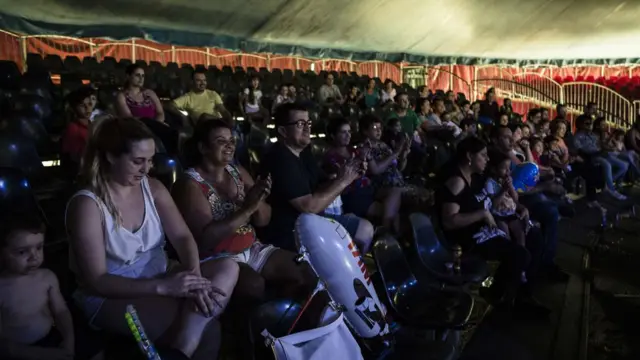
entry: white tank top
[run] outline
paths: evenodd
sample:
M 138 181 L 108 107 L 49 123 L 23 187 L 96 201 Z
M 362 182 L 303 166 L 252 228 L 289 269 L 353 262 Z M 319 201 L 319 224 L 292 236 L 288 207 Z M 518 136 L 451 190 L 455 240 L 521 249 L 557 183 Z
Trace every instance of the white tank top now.
M 134 232 L 128 230 L 116 224 L 114 217 L 110 214 L 102 200 L 93 192 L 86 190 L 81 190 L 74 194 L 69 201 L 78 196 L 87 196 L 94 200 L 102 210 L 102 220 L 108 273 L 135 278 L 142 277 L 151 277 L 166 270 L 166 258 L 163 248 L 165 241 L 165 234 L 153 199 L 148 180 L 145 176 L 141 183 L 144 200 L 144 217 L 141 227 Z M 71 253 L 71 268 L 75 272 L 74 257 Z

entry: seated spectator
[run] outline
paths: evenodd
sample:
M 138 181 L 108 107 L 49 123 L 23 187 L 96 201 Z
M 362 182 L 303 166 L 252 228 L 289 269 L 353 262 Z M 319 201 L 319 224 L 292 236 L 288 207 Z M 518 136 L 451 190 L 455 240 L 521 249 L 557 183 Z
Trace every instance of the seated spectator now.
M 453 132 L 452 133 L 454 138 L 459 138 L 462 133 L 462 131 L 458 125 L 453 121 L 453 118 L 455 118 L 455 113 L 451 113 L 447 112 L 448 113 L 443 113 L 441 116 L 443 126 Z
M 602 150 L 600 137 L 593 130 L 593 121 L 589 115 L 582 115 L 576 119 L 577 132 L 574 136 L 574 146 L 580 159 L 600 167 L 605 185 L 604 192 L 618 200 L 626 200 L 626 196 L 619 193 L 616 189 L 615 182 L 619 180 L 624 176 L 628 169 L 627 163 L 613 156 L 608 156 L 607 152 Z
M 442 118 L 446 112 L 443 98 L 435 97 L 430 104 L 427 99 L 418 99 L 419 114 L 419 118 L 421 121 L 420 130 L 428 137 L 437 138 L 439 141 L 446 142 L 453 140 L 455 129 L 447 124 L 443 123 Z
M 473 117 L 473 110 L 471 109 L 471 105 L 470 101 L 466 100 L 465 100 L 461 102 L 460 107 L 461 111 L 465 117 Z
M 291 95 L 295 97 L 295 93 L 291 94 L 289 93 L 289 89 L 290 89 L 289 85 L 284 84 L 280 86 L 278 94 L 275 99 L 272 106 L 272 112 L 275 112 L 276 108 L 280 105 L 284 103 L 288 103 L 293 102 L 296 100 L 289 95 Z
M 543 139 L 548 136 L 550 135 L 550 122 L 547 120 L 540 120 L 537 124 L 535 133 L 539 138 Z
M 567 131 L 567 122 L 561 119 L 557 119 L 551 122 L 550 128 L 551 138 L 547 137 L 546 141 L 549 145 L 549 149 L 555 156 L 546 159 L 556 174 L 565 180 L 565 187 L 569 187 L 573 180 L 578 176 L 582 177 L 585 181 L 587 203 L 589 207 L 602 209 L 596 198 L 597 186 L 599 182 L 597 174 L 599 171 L 593 164 L 585 162 L 580 156 L 575 156 L 570 151 L 565 139 L 565 135 Z
M 399 119 L 401 128 L 404 133 L 410 136 L 413 136 L 420 126 L 422 122 L 418 117 L 416 113 L 410 108 L 410 104 L 408 94 L 400 92 L 395 98 L 396 103 L 394 109 L 388 116 L 386 120 L 393 118 Z
M 530 269 L 532 257 L 527 249 L 507 239 L 506 234 L 497 227 L 496 221 L 490 212 L 491 200 L 484 189 L 485 182 L 481 175 L 488 161 L 487 148 L 483 141 L 472 136 L 461 141 L 458 145 L 454 162 L 445 175 L 445 185 L 437 192 L 438 196 L 439 217 L 442 224 L 445 236 L 450 241 L 454 241 L 462 247 L 464 252 L 469 251 L 488 260 L 498 260 L 500 264 L 495 275 L 489 298 L 500 308 L 508 310 L 515 310 L 519 313 L 535 316 L 544 316 L 548 311 L 524 297 L 518 297 L 525 292 L 520 292 L 522 273 Z M 533 242 L 527 242 L 530 248 L 535 249 Z
M 240 264 L 241 270 L 235 293 L 248 297 L 253 305 L 264 301 L 266 283 L 278 284 L 282 288 L 284 297 L 294 297 L 300 301 L 304 300 L 315 285 L 315 280 L 306 265 L 298 265 L 293 259 L 297 256 L 292 252 L 264 244 L 257 240 L 254 226 L 263 227 L 269 223 L 272 214 L 271 207 L 264 201 L 271 191 L 271 178 L 268 176 L 254 180 L 242 166 L 233 165 L 235 146 L 235 139 L 229 126 L 221 120 L 209 120 L 197 124 L 194 133 L 187 146 L 190 167 L 172 188 L 172 194 L 178 207 L 197 242 L 201 260 L 205 262 L 214 259 L 229 258 Z
M 162 142 L 167 151 L 172 154 L 178 154 L 179 134 L 176 130 L 170 128 L 165 121 L 165 116 L 162 105 L 156 94 L 152 90 L 143 88 L 145 76 L 144 69 L 135 63 L 126 68 L 127 78 L 124 89 L 117 96 L 117 114 L 122 118 L 136 118 L 142 121 Z
M 553 121 L 564 122 L 566 129 L 565 134 L 563 138 L 564 141 L 567 145 L 569 147 L 573 146 L 573 135 L 572 131 L 571 122 L 568 117 L 566 105 L 562 104 L 558 104 L 556 107 L 556 117 Z M 553 130 L 552 133 L 553 135 Z
M 419 99 L 427 99 L 429 100 L 431 96 L 431 93 L 428 87 L 424 85 L 420 85 L 422 86 L 418 86 L 417 90 Z
M 506 237 L 514 241 L 521 246 L 525 247 L 525 229 L 528 222 L 528 210 L 523 206 L 518 203 L 518 195 L 513 185 L 510 171 L 511 161 L 506 155 L 494 151 L 490 156 L 487 170 L 488 175 L 485 187 L 486 192 L 491 198 L 492 206 L 490 210 L 495 220 L 497 225 L 506 235 Z
M 445 96 L 445 108 L 446 112 L 452 113 L 455 115 L 452 120 L 457 123 L 461 120 L 464 116 L 461 111 L 459 106 L 458 105 L 457 106 L 455 93 L 451 90 L 448 90 Z
M 597 104 L 594 102 L 588 102 L 585 106 L 584 115 L 591 118 L 593 122 L 596 119 L 598 113 Z
M 92 110 L 92 105 L 89 93 L 86 88 L 82 88 L 73 92 L 68 95 L 68 105 L 71 112 L 71 120 L 66 127 L 61 139 L 61 165 L 68 176 L 73 177 L 77 175 L 81 159 L 90 135 L 90 118 Z
M 540 109 L 541 113 L 541 121 L 544 122 L 549 123 L 551 119 L 550 118 L 549 114 L 549 110 L 545 108 L 542 108 Z
M 194 126 L 198 121 L 202 114 L 207 114 L 212 116 L 217 119 L 231 119 L 232 117 L 228 110 L 226 109 L 220 96 L 216 91 L 207 89 L 207 80 L 205 71 L 201 70 L 195 70 L 191 79 L 193 80 L 192 90 L 185 94 L 177 98 L 172 101 L 169 108 L 172 112 L 180 117 L 185 125 Z M 185 116 L 181 111 L 187 112 Z
M 153 90 L 143 88 L 145 77 L 145 73 L 143 68 L 135 63 L 127 67 L 126 72 L 127 78 L 123 90 L 117 94 L 117 111 L 119 116 L 125 118 L 130 118 L 132 117 L 140 119 L 145 118 L 152 119 L 164 124 L 165 117 L 162 105 L 159 99 Z
M 626 147 L 629 151 L 633 151 L 638 154 L 640 154 L 640 121 L 635 121 L 632 126 L 627 132 L 625 136 L 625 143 Z
M 529 110 L 527 114 L 527 124 L 530 124 L 531 128 L 531 136 L 537 136 L 537 130 L 541 121 L 541 113 L 539 108 L 534 108 Z
M 611 131 L 609 125 L 604 118 L 597 118 L 593 125 L 594 133 L 598 134 L 601 142 L 601 148 L 605 151 L 607 158 L 613 158 L 625 162 L 628 168 L 632 170 L 634 175 L 638 177 L 637 165 L 632 156 L 624 150 L 624 143 L 616 140 Z
M 344 101 L 344 105 L 348 107 L 349 106 L 354 107 L 358 105 L 363 98 L 363 96 L 360 92 L 356 84 L 350 84 L 348 88 L 348 92 L 345 97 Z
M 215 327 L 209 326 L 224 310 L 238 278 L 238 266 L 234 261 L 226 259 L 206 262 L 201 267 L 197 246 L 165 186 L 158 181 L 147 177 L 155 151 L 153 135 L 140 121 L 129 119 L 110 119 L 103 122 L 90 142 L 84 157 L 79 184 L 82 189 L 71 197 L 66 213 L 66 224 L 71 254 L 70 265 L 78 280 L 78 288 L 72 297 L 91 325 L 111 333 L 130 336 L 130 330 L 122 317 L 127 305 L 134 305 L 150 339 L 191 357 L 201 343 L 206 346 L 210 341 L 206 335 L 208 328 L 217 331 Z M 170 267 L 164 251 L 165 237 L 170 241 L 180 260 L 180 264 Z M 214 358 L 218 350 L 213 350 L 207 356 Z
M 542 157 L 545 150 L 545 148 L 543 140 L 537 137 L 534 137 L 529 141 L 531 154 L 532 156 L 532 161 L 540 167 L 541 166 L 545 166 L 542 164 L 541 157 Z
M 611 141 L 613 148 L 612 155 L 617 156 L 621 159 L 629 163 L 629 167 L 633 170 L 634 175 L 636 179 L 640 179 L 640 171 L 639 164 L 640 158 L 639 154 L 633 151 L 626 149 L 625 142 L 625 134 L 624 130 L 619 129 L 614 131 L 611 135 Z
M 506 128 L 511 129 L 512 139 L 512 157 L 514 156 L 522 162 L 531 162 L 534 160 L 532 155 L 530 141 L 522 137 L 522 131 L 520 127 L 516 125 L 512 125 Z M 499 132 L 502 127 L 496 127 Z
M 463 119 L 460 124 L 460 128 L 462 131 L 461 138 L 464 138 L 477 135 L 477 125 L 474 119 L 469 117 L 468 117 L 464 119 Z
M 318 102 L 321 106 L 326 107 L 332 107 L 336 105 L 341 105 L 344 101 L 342 95 L 338 86 L 334 84 L 334 75 L 328 72 L 325 76 L 325 83 L 318 89 L 317 96 Z
M 519 202 L 525 206 L 528 210 L 532 219 L 540 223 L 542 227 L 544 246 L 541 262 L 542 266 L 546 267 L 549 276 L 555 279 L 562 280 L 566 280 L 566 276 L 557 267 L 554 263 L 557 242 L 558 230 L 558 222 L 560 218 L 560 213 L 559 204 L 544 194 L 548 193 L 560 196 L 565 194 L 565 190 L 557 183 L 553 181 L 541 181 L 533 188 L 526 191 L 519 195 Z M 514 138 L 511 130 L 507 127 L 499 127 L 494 130 L 492 140 L 494 149 L 492 150 L 503 154 L 511 159 L 512 170 L 518 165 L 525 162 L 514 154 Z
M 297 251 L 293 230 L 297 217 L 303 213 L 322 214 L 344 190 L 348 186 L 363 175 L 366 170 L 366 162 L 356 159 L 346 162 L 332 179 L 321 171 L 309 147 L 311 141 L 310 134 L 311 122 L 306 108 L 297 103 L 281 105 L 275 113 L 275 121 L 278 141 L 273 144 L 264 158 L 262 176 L 271 175 L 272 181 L 272 190 L 267 200 L 272 209 L 271 221 L 265 230 L 267 235 L 264 241 L 286 250 Z M 352 215 L 324 215 L 335 219 L 349 232 L 362 253 L 366 253 L 370 247 L 373 236 L 373 227 L 370 222 Z
M 505 113 L 501 113 L 499 116 L 498 126 L 508 126 L 510 123 L 509 115 Z
M 402 187 L 406 186 L 402 172 L 405 168 L 411 144 L 410 139 L 405 135 L 404 141 L 400 142 L 395 149 L 391 148 L 381 140 L 382 132 L 382 123 L 379 119 L 372 115 L 365 115 L 359 121 L 359 129 L 363 136 L 370 146 L 370 158 L 368 162 L 368 170 L 377 189 L 389 189 L 398 187 Z
M 92 111 L 89 119 L 94 126 L 91 127 L 95 129 L 95 124 L 100 122 L 102 120 L 113 117 L 108 112 L 98 107 L 97 90 L 91 86 L 83 86 L 81 91 L 85 91 L 89 94 L 90 98 Z
M 392 118 L 388 120 L 388 121 L 383 132 L 381 139 L 384 142 L 393 149 L 397 147 L 401 142 L 405 140 L 406 136 L 402 129 L 399 118 Z
M 427 137 L 431 137 L 438 136 L 439 132 L 445 131 L 447 134 L 451 132 L 441 124 L 442 122 L 439 116 L 435 114 L 432 110 L 431 104 L 428 98 L 419 98 L 417 102 L 416 109 L 416 114 L 420 122 L 419 131 Z M 445 104 L 440 104 L 443 106 Z
M 477 123 L 478 119 L 479 121 L 480 113 L 480 108 L 481 110 L 480 102 L 478 101 L 476 101 L 471 104 L 470 109 L 473 114 L 473 116 Z
M 381 99 L 380 97 L 380 102 L 383 106 L 392 105 L 394 102 L 395 97 L 396 99 L 396 90 L 394 87 L 394 82 L 391 80 L 387 79 L 384 84 L 384 90 L 383 88 L 380 93 Z
M 271 118 L 268 110 L 263 107 L 262 102 L 262 92 L 260 89 L 260 79 L 257 75 L 253 75 L 250 79 L 248 86 L 243 92 L 240 97 L 241 109 L 245 118 L 254 124 L 264 127 L 270 122 Z
M 74 359 L 75 341 L 73 324 L 70 312 L 60 291 L 60 287 L 56 275 L 49 270 L 40 268 L 43 262 L 44 226 L 33 214 L 13 214 L 7 218 L 3 218 L 0 227 L 0 308 L 2 315 L 0 326 L 0 357 L 7 360 L 30 359 Z
M 505 114 L 509 120 L 510 120 L 513 113 L 512 103 L 511 99 L 507 98 L 504 98 L 503 103 L 499 110 L 500 114 Z
M 363 94 L 365 108 L 369 109 L 374 108 L 378 106 L 380 102 L 380 91 L 377 89 L 375 79 L 369 79 L 366 87 Z
M 522 135 L 522 139 L 530 140 L 532 133 L 531 128 L 527 123 L 523 123 L 517 126 L 521 129 L 520 130 Z
M 376 190 L 370 180 L 365 174 L 344 189 L 341 195 L 344 212 L 354 214 L 358 217 L 372 219 L 381 219 L 384 227 L 388 229 L 392 229 L 399 233 L 399 212 L 401 204 L 402 188 L 380 189 Z M 323 166 L 326 172 L 330 174 L 335 173 L 354 156 L 358 156 L 364 161 L 368 160 L 370 148 L 368 143 L 356 149 L 349 146 L 351 141 L 351 130 L 349 121 L 343 118 L 336 118 L 331 120 L 327 127 L 327 134 L 331 141 L 331 146 L 326 153 L 323 162 Z M 405 141 L 405 135 L 399 130 L 391 141 Z M 368 169 L 374 168 L 376 164 L 369 164 Z M 397 119 L 391 119 L 399 125 Z

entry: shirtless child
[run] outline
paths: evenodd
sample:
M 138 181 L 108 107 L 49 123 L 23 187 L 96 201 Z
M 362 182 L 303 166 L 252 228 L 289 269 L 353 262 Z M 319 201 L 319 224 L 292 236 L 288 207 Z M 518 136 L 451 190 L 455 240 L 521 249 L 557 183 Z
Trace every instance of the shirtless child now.
M 74 359 L 74 336 L 72 319 L 69 310 L 61 293 L 56 275 L 49 270 L 39 268 L 43 261 L 44 226 L 40 221 L 27 215 L 4 220 L 0 227 L 0 359 L 23 360 L 59 360 Z

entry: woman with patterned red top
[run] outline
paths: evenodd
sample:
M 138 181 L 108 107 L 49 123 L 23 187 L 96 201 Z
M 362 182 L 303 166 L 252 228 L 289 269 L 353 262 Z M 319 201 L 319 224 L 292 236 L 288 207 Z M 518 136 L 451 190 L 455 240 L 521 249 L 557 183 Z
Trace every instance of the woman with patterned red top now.
M 304 297 L 316 285 L 315 277 L 306 265 L 296 263 L 294 253 L 261 243 L 256 237 L 254 226 L 262 227 L 269 223 L 271 215 L 271 208 L 264 200 L 269 195 L 271 187 L 270 176 L 255 181 L 243 167 L 233 165 L 235 142 L 231 129 L 226 123 L 219 120 L 199 121 L 194 130 L 194 135 L 185 146 L 189 152 L 187 162 L 190 167 L 182 178 L 173 185 L 172 193 L 178 207 L 197 241 L 202 261 L 224 257 L 233 258 L 240 266 L 240 274 L 235 293 L 250 301 L 260 301 L 264 299 L 266 282 L 282 285 L 285 297 Z
M 377 218 L 382 220 L 382 225 L 391 230 L 399 231 L 399 219 L 398 215 L 401 203 L 402 188 L 376 189 L 367 175 L 363 175 L 348 186 L 341 195 L 344 213 L 351 213 L 362 218 Z M 328 123 L 327 132 L 331 141 L 331 146 L 325 154 L 322 166 L 327 174 L 335 173 L 349 159 L 358 156 L 368 160 L 371 146 L 364 146 L 356 147 L 350 146 L 351 138 L 351 128 L 348 120 L 344 118 L 334 118 Z

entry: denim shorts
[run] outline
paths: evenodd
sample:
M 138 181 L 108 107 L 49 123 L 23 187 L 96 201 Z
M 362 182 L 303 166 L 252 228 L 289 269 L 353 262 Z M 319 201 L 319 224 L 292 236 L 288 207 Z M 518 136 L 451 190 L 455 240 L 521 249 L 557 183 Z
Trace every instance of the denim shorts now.
M 324 214 L 323 216 L 334 220 L 341 224 L 349 234 L 353 240 L 355 237 L 359 224 L 361 220 L 358 216 L 352 215 L 340 215 Z

